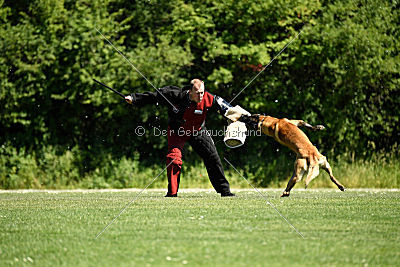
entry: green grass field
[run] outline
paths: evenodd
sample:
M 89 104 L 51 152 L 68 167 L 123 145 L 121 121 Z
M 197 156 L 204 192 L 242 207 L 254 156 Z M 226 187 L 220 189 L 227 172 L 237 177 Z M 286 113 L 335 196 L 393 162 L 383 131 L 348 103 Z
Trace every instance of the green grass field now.
M 140 192 L 135 190 L 106 192 L 92 191 L 55 191 L 51 192 L 19 191 L 0 191 L 0 266 L 21 265 L 52 266 L 56 265 L 73 266 L 130 266 L 195 265 L 240 266 L 249 265 L 262 266 L 279 265 L 378 266 L 394 266 L 400 263 L 400 190 L 351 190 L 343 193 L 337 190 L 301 190 L 295 187 L 290 198 L 282 199 L 278 197 L 282 190 L 262 190 L 268 200 L 304 235 L 304 239 L 298 234 L 253 190 L 236 190 L 236 198 L 222 198 L 211 190 L 188 190 L 180 192 L 180 198 L 168 199 L 163 197 L 165 190 L 145 190 L 99 238 L 94 237 Z

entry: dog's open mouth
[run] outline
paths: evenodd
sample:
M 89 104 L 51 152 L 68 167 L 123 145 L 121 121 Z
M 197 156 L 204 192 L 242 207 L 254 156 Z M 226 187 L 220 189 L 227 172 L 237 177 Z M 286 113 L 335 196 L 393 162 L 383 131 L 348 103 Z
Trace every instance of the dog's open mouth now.
M 249 116 L 247 115 L 241 115 L 241 117 L 237 120 L 243 122 L 250 127 L 257 129 L 258 127 L 259 119 L 259 115 L 257 114 Z

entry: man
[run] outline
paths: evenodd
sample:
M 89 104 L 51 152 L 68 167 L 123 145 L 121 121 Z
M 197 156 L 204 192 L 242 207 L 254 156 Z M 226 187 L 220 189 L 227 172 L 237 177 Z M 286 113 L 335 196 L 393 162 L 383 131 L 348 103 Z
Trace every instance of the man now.
M 190 144 L 198 155 L 202 158 L 206 167 L 209 178 L 215 190 L 223 197 L 228 197 L 235 196 L 230 190 L 229 182 L 225 178 L 223 167 L 214 143 L 205 126 L 204 126 L 207 113 L 212 109 L 216 109 L 221 114 L 225 114 L 226 110 L 231 106 L 226 101 L 219 97 L 213 95 L 205 90 L 204 82 L 198 79 L 193 79 L 190 85 L 182 88 L 171 86 L 161 88 L 156 92 L 134 93 L 125 98 L 128 103 L 136 105 L 153 104 L 157 103 L 167 105 L 169 118 L 168 125 L 168 145 L 167 162 L 168 192 L 166 197 L 177 197 L 179 185 L 182 162 L 182 150 L 186 142 Z

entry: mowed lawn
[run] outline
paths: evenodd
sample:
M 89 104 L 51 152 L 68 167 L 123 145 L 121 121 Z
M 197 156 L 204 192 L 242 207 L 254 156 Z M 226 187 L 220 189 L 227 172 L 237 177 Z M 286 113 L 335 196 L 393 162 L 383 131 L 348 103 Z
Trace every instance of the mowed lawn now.
M 96 235 L 130 202 L 136 197 L 140 190 L 105 192 L 94 191 L 14 192 L 1 191 L 0 196 L 0 265 L 21 265 L 52 266 L 56 265 L 73 266 L 115 266 L 178 265 L 243 266 L 248 265 L 263 266 L 280 265 L 375 266 L 379 265 L 398 266 L 400 262 L 400 190 L 350 190 L 346 192 L 335 190 L 300 190 L 295 187 L 290 198 L 279 199 L 280 190 L 261 190 L 266 198 L 304 235 L 304 239 L 289 226 L 267 202 L 255 190 L 236 190 L 236 198 L 222 198 L 211 190 L 187 190 L 180 193 L 180 198 L 163 198 L 165 190 L 146 190 L 133 202 L 109 228 L 96 239 Z

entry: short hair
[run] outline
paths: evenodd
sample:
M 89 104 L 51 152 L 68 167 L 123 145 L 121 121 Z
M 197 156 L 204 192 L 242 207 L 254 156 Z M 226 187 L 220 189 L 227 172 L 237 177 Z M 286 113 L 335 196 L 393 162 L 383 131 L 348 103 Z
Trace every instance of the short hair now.
M 192 85 L 191 89 L 193 89 L 193 87 L 200 88 L 201 88 L 201 85 L 205 83 L 201 80 L 196 78 L 194 79 L 192 79 L 190 83 Z

